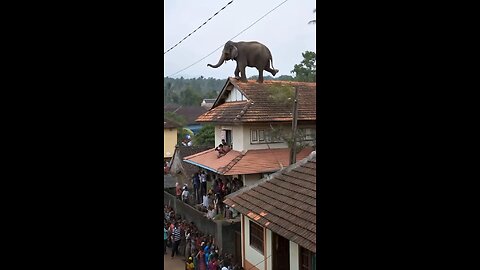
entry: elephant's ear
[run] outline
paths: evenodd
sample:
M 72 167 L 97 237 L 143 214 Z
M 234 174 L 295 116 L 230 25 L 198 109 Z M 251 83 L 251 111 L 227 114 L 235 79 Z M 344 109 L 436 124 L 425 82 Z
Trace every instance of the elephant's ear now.
M 231 54 L 231 59 L 235 59 L 238 55 L 238 51 L 237 47 L 232 45 Z

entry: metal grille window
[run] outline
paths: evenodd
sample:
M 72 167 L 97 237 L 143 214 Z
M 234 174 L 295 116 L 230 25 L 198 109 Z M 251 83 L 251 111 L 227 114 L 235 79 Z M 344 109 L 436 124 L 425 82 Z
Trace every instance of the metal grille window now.
M 263 231 L 263 227 L 257 224 L 252 221 L 250 221 L 250 245 L 263 255 L 263 249 L 264 237 Z

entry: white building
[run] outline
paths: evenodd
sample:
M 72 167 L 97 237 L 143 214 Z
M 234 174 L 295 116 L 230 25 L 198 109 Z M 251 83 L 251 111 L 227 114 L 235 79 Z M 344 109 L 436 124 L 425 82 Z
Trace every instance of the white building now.
M 316 269 L 316 153 L 312 152 L 309 157 L 272 175 L 272 179 L 265 179 L 254 185 L 238 191 L 227 196 L 224 202 L 231 207 L 241 213 L 241 243 L 242 265 L 245 269 L 268 270 L 311 270 Z
M 232 150 L 222 157 L 218 157 L 218 153 L 212 149 L 184 158 L 184 161 L 226 178 L 238 178 L 246 186 L 253 184 L 267 175 L 277 171 L 289 165 L 290 148 L 287 142 L 283 139 L 283 135 L 291 133 L 292 121 L 292 109 L 293 99 L 287 104 L 283 104 L 272 98 L 274 91 L 278 91 L 279 87 L 286 87 L 293 97 L 294 89 L 298 88 L 298 133 L 303 135 L 301 140 L 309 146 L 302 149 L 297 155 L 297 160 L 303 159 L 314 150 L 316 125 L 316 83 L 281 81 L 265 81 L 261 84 L 254 81 L 242 82 L 234 78 L 229 78 L 209 111 L 198 117 L 196 121 L 215 125 L 215 145 L 219 145 L 223 139 L 230 145 Z

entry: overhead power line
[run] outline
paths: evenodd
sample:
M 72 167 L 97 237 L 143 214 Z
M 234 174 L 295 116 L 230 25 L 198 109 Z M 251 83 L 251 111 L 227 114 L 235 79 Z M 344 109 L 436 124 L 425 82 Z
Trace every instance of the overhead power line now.
M 237 37 L 244 32 L 250 28 L 254 25 L 259 21 L 265 17 L 283 4 L 289 0 L 285 0 L 274 8 L 261 17 L 249 26 L 233 37 L 228 40 L 232 40 L 236 37 Z M 223 44 L 217 48 L 213 51 L 204 57 L 190 65 L 183 69 L 177 72 L 167 76 L 167 77 L 171 77 L 191 67 L 200 62 L 217 51 L 221 48 L 224 47 L 224 44 Z
M 199 29 L 209 21 L 221 11 L 226 8 L 226 7 L 232 3 L 233 3 L 233 0 L 229 2 L 212 16 L 209 18 L 202 24 L 198 27 L 192 32 L 186 36 L 176 44 L 165 52 L 164 51 L 164 55 L 177 46 L 186 39 Z

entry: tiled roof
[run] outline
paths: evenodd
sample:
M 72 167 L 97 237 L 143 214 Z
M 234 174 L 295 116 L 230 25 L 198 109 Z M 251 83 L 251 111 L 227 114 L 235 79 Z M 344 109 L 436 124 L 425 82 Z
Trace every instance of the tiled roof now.
M 225 86 L 213 107 L 207 112 L 198 117 L 196 122 L 259 122 L 288 121 L 292 121 L 292 108 L 278 103 L 272 102 L 268 89 L 271 86 L 279 85 L 296 87 L 298 90 L 298 120 L 316 120 L 316 83 L 297 82 L 285 81 L 265 81 L 261 84 L 251 79 L 245 83 L 233 78 L 229 78 Z M 225 102 L 223 101 L 232 85 L 239 89 L 246 97 L 248 101 Z
M 169 128 L 176 128 L 180 126 L 178 124 L 164 118 L 164 129 Z
M 246 187 L 227 196 L 223 202 L 272 231 L 309 250 L 316 253 L 316 155 L 314 151 L 309 157 L 285 169 L 274 174 L 270 180 L 263 180 L 258 184 L 251 187 Z
M 206 167 L 215 172 L 217 172 L 221 169 L 229 164 L 230 162 L 241 154 L 240 152 L 232 150 L 225 155 L 219 158 L 218 156 L 218 152 L 213 148 L 190 156 L 185 157 L 183 159 L 186 163 L 190 163 L 196 165 L 200 165 L 205 168 Z
M 164 112 L 175 112 L 175 114 L 179 115 L 184 117 L 187 122 L 187 125 L 196 124 L 196 119 L 201 115 L 207 111 L 205 108 L 200 106 L 201 105 L 195 106 L 188 106 L 172 104 L 165 104 L 164 107 Z
M 290 149 L 286 148 L 282 148 L 280 149 L 269 149 L 249 150 L 244 153 L 232 150 L 222 157 L 218 158 L 217 152 L 212 149 L 193 155 L 185 157 L 183 161 L 209 168 L 214 172 L 225 175 L 233 175 L 250 174 L 275 172 L 289 165 L 289 157 Z M 313 151 L 313 148 L 308 147 L 301 150 L 297 155 L 297 160 L 303 159 Z

